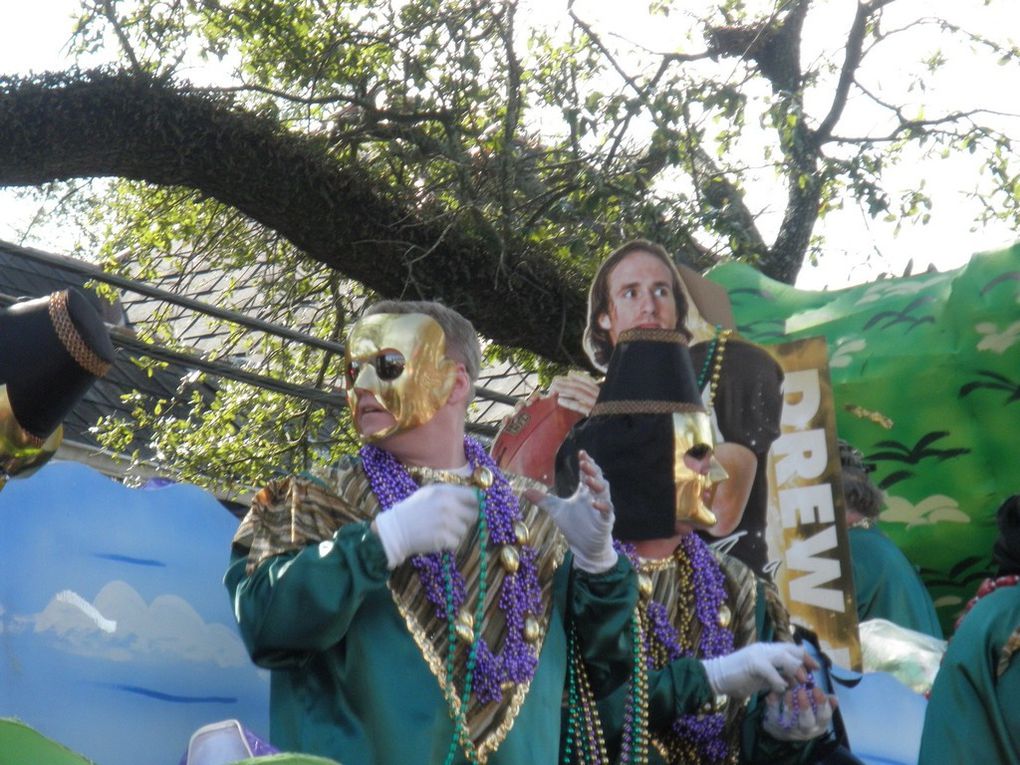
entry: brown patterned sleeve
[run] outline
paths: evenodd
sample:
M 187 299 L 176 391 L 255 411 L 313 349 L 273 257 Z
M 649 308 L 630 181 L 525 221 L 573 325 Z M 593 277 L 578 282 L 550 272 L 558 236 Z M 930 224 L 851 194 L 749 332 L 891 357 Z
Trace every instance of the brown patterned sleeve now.
M 349 502 L 320 483 L 311 479 L 293 476 L 269 483 L 257 493 L 248 512 L 242 521 L 233 539 L 234 551 L 247 552 L 248 558 L 246 571 L 249 575 L 266 559 L 328 539 L 345 523 L 363 519 L 354 510 Z

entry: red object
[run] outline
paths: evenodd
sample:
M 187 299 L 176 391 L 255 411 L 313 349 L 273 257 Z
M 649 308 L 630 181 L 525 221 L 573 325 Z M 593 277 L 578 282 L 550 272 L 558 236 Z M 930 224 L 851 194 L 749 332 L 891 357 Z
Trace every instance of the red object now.
M 556 394 L 548 396 L 540 396 L 522 406 L 501 426 L 495 437 L 491 451 L 492 456 L 501 469 L 537 480 L 550 487 L 554 486 L 556 453 L 574 424 L 582 419 L 582 415 L 559 405 Z

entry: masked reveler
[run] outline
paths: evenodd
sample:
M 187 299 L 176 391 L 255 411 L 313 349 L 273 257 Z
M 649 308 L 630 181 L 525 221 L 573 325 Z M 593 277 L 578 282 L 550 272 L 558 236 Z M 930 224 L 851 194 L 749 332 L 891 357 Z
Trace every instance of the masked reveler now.
M 107 330 L 99 314 L 83 293 L 75 289 L 67 289 L 39 298 L 22 301 L 0 311 L 0 489 L 10 477 L 28 477 L 52 457 L 63 439 L 62 421 L 98 379 L 108 372 L 116 356 Z
M 727 476 L 713 455 L 713 430 L 696 383 L 685 336 L 678 331 L 648 328 L 624 331 L 619 337 L 591 417 L 575 426 L 557 455 L 557 485 L 565 486 L 574 480 L 579 467 L 573 455 L 583 449 L 602 466 L 613 490 L 617 547 L 638 571 L 640 652 L 648 671 L 639 688 L 629 683 L 597 703 L 611 762 L 643 758 L 652 763 L 758 763 L 813 762 L 818 743 L 829 743 L 828 726 L 834 701 L 812 685 L 809 671 L 818 666 L 791 638 L 789 619 L 775 588 L 734 557 L 710 550 L 695 530 L 712 526 L 717 520 L 708 508 L 715 485 Z M 596 693 L 586 700 L 594 716 Z M 645 704 L 643 709 L 633 707 L 635 696 Z
M 365 446 L 315 478 L 289 477 L 261 490 L 236 533 L 226 582 L 243 639 L 255 663 L 271 670 L 271 740 L 279 748 L 335 758 L 346 765 L 485 762 L 496 763 L 555 762 L 560 739 L 560 709 L 569 656 L 583 658 L 594 687 L 607 688 L 622 684 L 631 668 L 630 624 L 637 598 L 636 580 L 628 560 L 613 549 L 610 535 L 613 519 L 609 487 L 588 455 L 579 455 L 579 485 L 569 500 L 547 496 L 530 482 L 501 474 L 480 443 L 465 435 L 464 419 L 480 366 L 479 342 L 468 320 L 435 302 L 384 302 L 371 307 L 351 330 L 346 349 L 347 395 L 354 424 Z

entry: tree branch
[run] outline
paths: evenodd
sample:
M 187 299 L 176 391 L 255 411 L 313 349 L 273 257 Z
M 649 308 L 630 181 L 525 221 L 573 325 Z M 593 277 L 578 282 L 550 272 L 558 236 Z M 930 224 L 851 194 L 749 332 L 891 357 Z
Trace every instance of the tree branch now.
M 499 248 L 486 221 L 469 209 L 455 216 L 423 198 L 401 199 L 390 186 L 376 181 L 355 164 L 338 164 L 323 149 L 323 141 L 283 131 L 275 122 L 233 108 L 228 101 L 192 92 L 165 80 L 122 73 L 67 73 L 34 80 L 0 79 L 0 185 L 33 185 L 72 178 L 114 176 L 163 185 L 188 187 L 228 204 L 288 239 L 309 256 L 385 296 L 400 297 L 412 279 L 419 295 L 442 300 L 471 318 L 480 332 L 501 344 L 528 349 L 556 362 L 581 364 L 580 337 L 584 325 L 586 277 L 561 265 L 540 245 L 507 240 L 504 268 L 499 269 Z

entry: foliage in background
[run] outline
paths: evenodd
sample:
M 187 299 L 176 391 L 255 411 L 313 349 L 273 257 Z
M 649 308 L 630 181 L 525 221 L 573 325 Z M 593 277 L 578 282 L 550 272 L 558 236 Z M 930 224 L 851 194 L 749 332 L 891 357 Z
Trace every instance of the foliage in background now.
M 335 339 L 366 294 L 443 299 L 461 309 L 492 340 L 488 355 L 540 370 L 544 379 L 577 359 L 587 279 L 604 253 L 636 235 L 655 240 L 698 268 L 733 260 L 751 263 L 776 280 L 791 284 L 802 264 L 826 246 L 815 234 L 817 221 L 835 209 L 859 205 L 874 220 L 899 225 L 924 224 L 933 213 L 922 162 L 966 150 L 981 158 L 985 170 L 974 191 L 986 215 L 1020 222 L 1020 184 L 1010 141 L 1016 118 L 971 106 L 927 107 L 926 96 L 962 57 L 986 56 L 1013 74 L 1020 59 L 1016 45 L 968 31 L 950 18 L 927 17 L 907 0 L 858 2 L 854 16 L 837 14 L 846 4 L 809 0 L 685 3 L 657 0 L 647 7 L 653 25 L 675 31 L 668 44 L 623 38 L 574 0 L 555 15 L 540 3 L 419 0 L 86 0 L 74 42 L 83 57 L 106 53 L 120 72 L 100 85 L 124 94 L 123 112 L 147 91 L 131 91 L 131 81 L 177 91 L 182 104 L 227 108 L 256 128 L 251 134 L 211 118 L 209 135 L 180 135 L 174 149 L 184 163 L 203 140 L 242 156 L 235 144 L 274 131 L 264 150 L 265 168 L 292 161 L 282 148 L 346 172 L 341 188 L 295 171 L 293 196 L 250 205 L 249 217 L 221 201 L 234 196 L 208 177 L 185 189 L 143 183 L 165 177 L 132 154 L 131 180 L 98 187 L 86 250 L 136 279 L 178 281 L 181 292 L 201 291 L 200 272 L 231 273 L 234 289 L 208 299 Z M 223 385 L 215 412 L 203 403 L 178 420 L 157 418 L 157 452 L 184 471 L 234 470 L 272 451 L 273 424 L 304 421 L 288 402 L 271 398 L 249 409 L 244 392 Z M 337 376 L 331 363 L 231 331 L 207 351 L 306 385 L 326 384 Z M 81 177 L 109 159 L 30 156 L 32 136 L 7 142 L 0 123 L 0 184 Z M 89 76 L 70 73 L 41 85 L 73 107 Z M 324 231 L 306 207 L 292 200 L 329 196 L 337 223 Z M 162 342 L 180 340 L 172 316 L 145 317 L 145 331 Z M 0 90 L 8 105 L 38 95 L 38 83 L 12 80 Z M 142 154 L 148 129 L 163 140 L 177 128 L 153 111 L 133 151 Z M 898 193 L 890 177 L 905 161 L 918 162 L 917 182 Z M 903 74 L 904 90 L 890 93 L 882 83 L 891 65 Z M 209 83 L 189 84 L 203 61 L 216 71 Z M 936 32 L 936 47 L 915 48 L 920 32 Z M 838 44 L 832 36 L 836 18 L 845 26 Z M 219 454 L 233 444 L 239 460 Z M 257 160 L 243 177 L 258 178 Z M 288 433 L 298 452 L 303 436 Z

